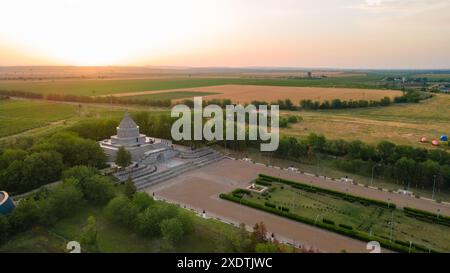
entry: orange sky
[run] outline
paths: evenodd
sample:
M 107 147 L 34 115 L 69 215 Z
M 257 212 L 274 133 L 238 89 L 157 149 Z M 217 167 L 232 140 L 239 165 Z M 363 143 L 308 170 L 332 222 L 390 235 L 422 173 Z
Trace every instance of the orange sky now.
M 371 68 L 450 68 L 450 0 L 444 0 L 259 0 L 160 0 L 156 1 L 146 0 L 3 0 L 0 11 L 0 65 L 163 65 L 186 66 L 267 66 Z

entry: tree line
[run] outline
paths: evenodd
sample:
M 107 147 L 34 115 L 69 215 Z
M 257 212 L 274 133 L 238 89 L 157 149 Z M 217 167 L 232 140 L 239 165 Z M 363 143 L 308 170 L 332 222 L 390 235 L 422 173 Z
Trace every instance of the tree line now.
M 250 103 L 257 106 L 264 105 L 279 105 L 279 110 L 289 110 L 293 111 L 300 110 L 319 110 L 342 109 L 353 108 L 376 107 L 384 107 L 392 105 L 394 103 L 417 103 L 425 99 L 432 97 L 432 95 L 428 93 L 411 90 L 407 90 L 402 96 L 398 96 L 392 99 L 386 96 L 379 100 L 349 100 L 349 101 L 338 99 L 319 101 L 313 101 L 309 99 L 300 100 L 299 105 L 295 105 L 290 99 L 280 100 L 270 102 L 254 100 Z M 12 96 L 36 99 L 45 99 L 55 101 L 61 101 L 86 103 L 120 104 L 125 105 L 129 104 L 162 107 L 169 107 L 174 105 L 170 99 L 157 100 L 148 98 L 121 97 L 109 96 L 96 97 L 65 94 L 51 94 L 45 95 L 38 93 L 10 90 L 0 90 L 0 95 Z M 227 105 L 234 105 L 230 99 L 214 99 L 203 101 L 203 106 L 212 105 L 218 105 L 223 108 Z M 193 99 L 186 99 L 181 102 L 191 108 L 195 107 Z
M 436 149 L 431 150 L 405 145 L 399 145 L 386 141 L 382 141 L 375 145 L 365 143 L 358 140 L 353 141 L 335 140 L 326 139 L 323 135 L 318 135 L 313 133 L 308 136 L 302 138 L 290 137 L 281 137 L 278 150 L 274 154 L 283 158 L 300 159 L 307 159 L 314 162 L 322 155 L 328 155 L 337 157 L 336 166 L 345 171 L 353 173 L 360 173 L 364 175 L 370 176 L 373 171 L 384 176 L 398 181 L 407 186 L 413 186 L 425 188 L 429 188 L 433 186 L 434 180 L 441 188 L 450 188 L 450 154 L 444 150 Z
M 83 164 L 95 167 L 105 167 L 106 157 L 103 151 L 99 146 L 97 142 L 87 139 L 82 138 L 75 133 L 62 131 L 54 134 L 47 138 L 43 138 L 38 140 L 26 149 L 14 148 L 8 148 L 4 150 L 0 150 L 0 188 L 12 194 L 18 194 L 32 190 L 46 184 L 59 180 L 61 176 L 62 171 L 73 166 Z

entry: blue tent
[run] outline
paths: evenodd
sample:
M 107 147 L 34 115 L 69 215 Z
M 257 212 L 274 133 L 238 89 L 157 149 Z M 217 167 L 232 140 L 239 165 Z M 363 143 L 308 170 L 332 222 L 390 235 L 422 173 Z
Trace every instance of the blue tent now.
M 448 141 L 448 136 L 446 135 L 442 135 L 440 138 L 441 141 Z

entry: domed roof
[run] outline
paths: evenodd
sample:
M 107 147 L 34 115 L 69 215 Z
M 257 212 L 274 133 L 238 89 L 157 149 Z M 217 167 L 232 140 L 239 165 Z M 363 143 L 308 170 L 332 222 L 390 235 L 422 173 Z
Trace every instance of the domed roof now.
M 125 113 L 125 114 L 124 118 L 123 118 L 118 127 L 121 129 L 131 129 L 138 128 L 138 126 L 130 116 L 127 110 Z

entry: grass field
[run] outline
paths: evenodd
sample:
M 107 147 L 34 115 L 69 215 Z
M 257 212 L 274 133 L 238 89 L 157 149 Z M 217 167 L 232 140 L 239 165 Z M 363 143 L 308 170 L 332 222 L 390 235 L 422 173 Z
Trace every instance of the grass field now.
M 17 235 L 12 239 L 6 243 L 0 246 L 0 253 L 61 253 L 65 252 L 67 241 L 61 238 L 47 230 L 43 228 L 35 228 L 28 231 L 21 233 Z
M 352 109 L 321 111 L 312 111 L 294 112 L 303 117 L 303 121 L 293 125 L 289 128 L 280 130 L 283 135 L 304 136 L 308 135 L 312 132 L 324 134 L 328 138 L 333 139 L 360 140 L 371 143 L 376 143 L 382 140 L 387 140 L 399 144 L 406 144 L 418 147 L 433 148 L 430 144 L 423 144 L 418 141 L 423 135 L 429 139 L 438 139 L 443 134 L 450 134 L 450 96 L 444 95 L 436 95 L 435 97 L 417 104 L 399 104 L 387 107 Z M 290 115 L 293 113 L 283 112 L 282 115 Z M 441 144 L 445 147 L 446 143 Z
M 54 80 L 32 81 L 18 81 L 6 80 L 0 81 L 0 90 L 16 90 L 34 92 L 45 94 L 68 94 L 92 96 L 130 92 L 173 89 L 186 88 L 230 84 L 246 84 L 257 85 L 280 86 L 297 86 L 302 87 L 306 86 L 327 87 L 360 88 L 367 88 L 378 89 L 377 82 L 382 76 L 353 76 L 351 77 L 333 77 L 321 79 L 263 79 L 241 78 L 180 78 L 146 79 L 114 80 Z
M 450 227 L 426 222 L 408 216 L 401 210 L 397 209 L 393 210 L 374 205 L 364 205 L 358 202 L 353 202 L 347 201 L 339 197 L 319 192 L 309 192 L 279 183 L 272 182 L 271 190 L 267 196 L 256 193 L 249 195 L 245 195 L 243 198 L 253 203 L 257 203 L 264 206 L 265 202 L 269 202 L 277 206 L 281 206 L 289 208 L 290 212 L 294 214 L 318 221 L 325 219 L 333 221 L 337 225 L 342 224 L 350 226 L 357 230 L 380 237 L 387 239 L 398 240 L 406 242 L 411 242 L 429 247 L 433 249 L 445 252 L 450 251 Z
M 142 95 L 132 96 L 131 96 L 127 98 L 135 99 L 139 99 L 160 100 L 170 100 L 187 99 L 191 99 L 195 96 L 206 96 L 215 94 L 219 94 L 218 93 L 210 92 L 206 92 L 184 91 L 174 91 L 172 92 L 163 92 L 159 93 Z
M 76 115 L 77 111 L 76 107 L 70 105 L 56 104 L 40 101 L 14 100 L 0 100 L 0 137 L 15 134 L 23 131 L 48 125 L 52 123 L 70 118 Z

